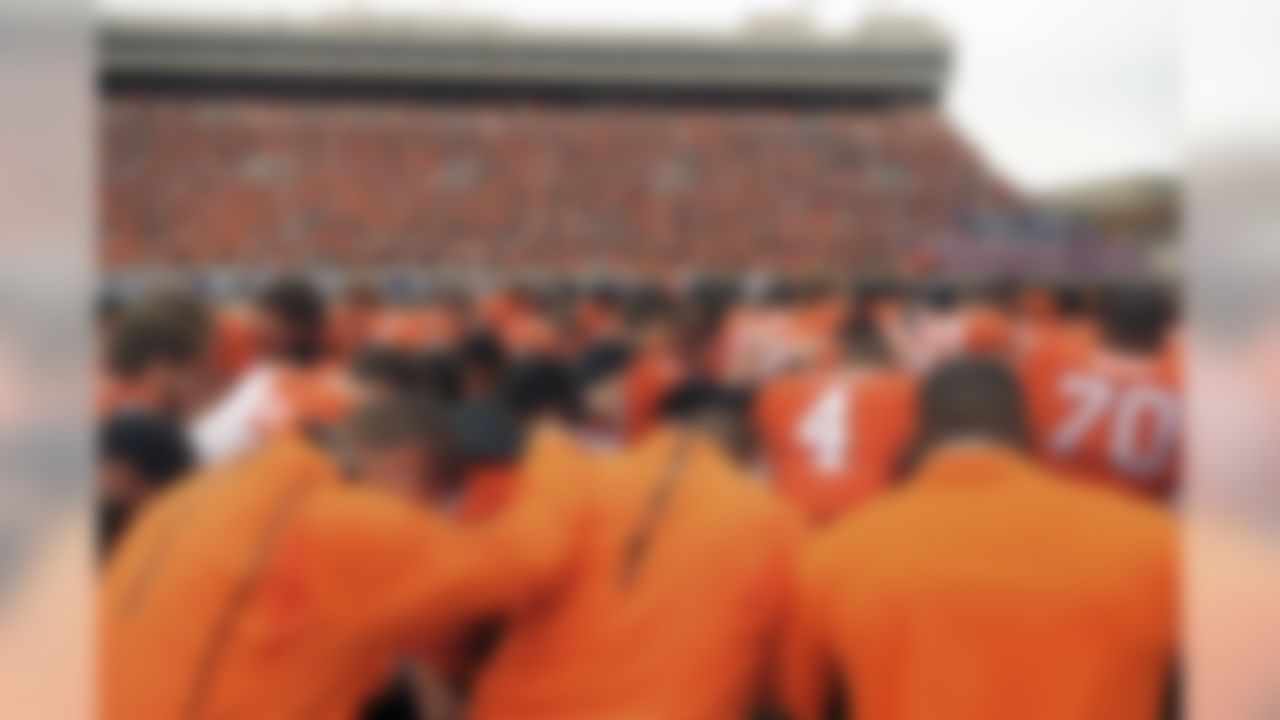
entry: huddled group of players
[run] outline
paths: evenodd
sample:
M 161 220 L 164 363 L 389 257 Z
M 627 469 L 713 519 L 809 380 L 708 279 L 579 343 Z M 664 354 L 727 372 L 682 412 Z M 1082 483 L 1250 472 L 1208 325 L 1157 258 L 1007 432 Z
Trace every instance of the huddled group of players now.
M 828 281 L 513 283 L 480 291 L 453 286 L 393 302 L 364 282 L 330 298 L 302 278 L 282 277 L 242 302 L 207 303 L 192 295 L 163 290 L 104 308 L 101 323 L 100 431 L 102 700 L 105 717 L 132 720 L 240 718 L 465 717 L 501 720 L 663 720 L 735 718 L 1150 718 L 1176 707 L 1177 541 L 1169 506 L 1176 495 L 1183 427 L 1176 298 L 1160 284 L 862 279 L 846 287 Z

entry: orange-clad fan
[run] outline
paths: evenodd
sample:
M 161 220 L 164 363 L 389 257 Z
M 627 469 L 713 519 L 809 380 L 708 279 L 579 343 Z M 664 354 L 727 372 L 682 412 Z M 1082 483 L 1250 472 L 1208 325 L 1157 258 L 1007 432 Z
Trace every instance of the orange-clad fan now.
M 330 323 L 330 340 L 334 354 L 343 358 L 351 358 L 373 343 L 383 317 L 387 311 L 380 294 L 374 285 L 364 280 L 358 280 L 351 283 L 341 300 L 332 309 Z
M 264 356 L 245 373 L 223 398 L 196 421 L 192 432 L 199 457 L 206 462 L 230 459 L 247 452 L 278 433 L 294 430 L 312 430 L 330 427 L 342 419 L 354 401 L 352 388 L 343 368 L 337 365 L 328 348 L 329 333 L 324 302 L 315 289 L 303 280 L 285 278 L 270 286 L 259 299 L 260 341 Z
M 1017 353 L 1023 356 L 1037 353 L 1045 344 L 1091 343 L 1096 340 L 1097 330 L 1086 289 L 1077 284 L 1060 283 L 1050 291 L 1039 291 L 1034 302 L 1024 303 L 1034 306 L 1025 312 L 1017 341 Z
M 621 314 L 621 301 L 618 290 L 610 285 L 602 285 L 594 290 L 586 300 L 577 305 L 575 322 L 579 339 L 585 345 L 619 340 L 623 331 L 623 326 Z
M 669 407 L 677 419 L 599 468 L 581 545 L 560 593 L 548 604 L 511 619 L 502 642 L 476 684 L 469 715 L 475 719 L 576 720 L 663 718 L 712 719 L 746 717 L 764 687 L 789 589 L 790 566 L 800 534 L 799 521 L 746 476 L 717 444 L 708 428 L 717 423 L 710 390 L 685 386 Z
M 256 326 L 254 309 L 237 304 L 230 304 L 219 309 L 214 315 L 212 345 L 211 349 L 212 363 L 222 383 L 233 383 L 245 373 L 258 359 L 261 353 L 258 330 Z
M 352 718 L 363 701 L 386 681 L 395 662 L 474 616 L 527 610 L 543 601 L 566 567 L 580 530 L 582 486 L 555 438 L 534 441 L 521 491 L 499 519 L 473 530 L 456 530 L 421 505 L 441 494 L 452 473 L 444 420 L 427 406 L 401 401 L 371 406 L 354 418 L 347 443 L 361 479 L 345 483 L 327 457 L 303 439 L 281 438 L 245 458 L 189 480 L 151 507 L 127 536 L 104 577 L 100 609 L 103 717 L 115 720 L 199 718 Z
M 1179 362 L 1166 348 L 1171 309 L 1162 290 L 1147 287 L 1129 287 L 1107 290 L 1102 301 L 1099 337 L 1087 343 L 1078 335 L 1068 335 L 1058 342 L 1044 342 L 1020 363 L 1038 450 L 1044 460 L 1082 480 L 1101 482 L 1148 496 L 1166 497 L 1176 491 L 1182 441 L 1183 414 Z
M 1159 509 L 1133 499 L 1065 482 L 1036 465 L 1027 454 L 1018 387 L 1011 372 L 988 360 L 960 360 L 941 368 L 923 389 L 920 465 L 901 490 L 841 521 L 811 546 L 803 563 L 800 597 L 788 637 L 783 687 L 793 719 L 822 719 L 842 697 L 849 715 L 864 720 L 957 720 L 1090 718 L 1096 720 L 1156 718 L 1175 672 L 1178 552 L 1174 522 Z
M 785 376 L 766 384 L 757 399 L 753 422 L 772 482 L 781 494 L 797 506 L 813 525 L 825 523 L 886 489 L 899 468 L 913 432 L 915 379 L 906 372 L 894 368 L 885 342 L 870 315 L 858 315 L 841 334 L 844 360 L 841 366 Z
M 678 350 L 678 334 L 674 312 L 668 301 L 655 294 L 643 294 L 634 299 L 628 310 L 627 325 L 634 353 L 623 373 L 623 405 L 625 409 L 622 433 L 623 440 L 629 443 L 638 441 L 657 424 L 662 401 L 686 376 L 684 364 Z
M 581 402 L 581 417 L 578 423 L 578 435 L 587 449 L 598 452 L 618 450 L 628 442 L 628 430 L 634 430 L 631 411 L 637 401 L 634 386 L 628 383 L 635 378 L 628 369 L 634 364 L 635 356 L 629 347 L 621 342 L 605 342 L 595 344 L 585 349 L 575 368 L 577 389 Z M 656 407 L 663 399 L 659 396 L 649 400 Z M 655 389 L 661 393 L 666 387 Z

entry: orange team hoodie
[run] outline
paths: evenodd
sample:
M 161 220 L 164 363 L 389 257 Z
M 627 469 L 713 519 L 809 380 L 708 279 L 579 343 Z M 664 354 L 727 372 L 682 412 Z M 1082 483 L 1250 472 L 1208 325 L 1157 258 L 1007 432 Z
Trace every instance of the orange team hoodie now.
M 397 660 L 469 618 L 502 612 L 535 600 L 558 579 L 578 531 L 582 491 L 555 438 L 535 441 L 524 486 L 504 514 L 482 528 L 459 530 L 417 506 L 370 488 L 344 483 L 322 453 L 300 440 L 287 436 L 244 458 L 187 481 L 148 509 L 128 535 L 106 571 L 100 597 L 102 711 L 107 720 L 239 720 L 245 718 L 351 718 Z
M 478 720 L 715 720 L 745 716 L 760 686 L 773 652 L 790 587 L 787 583 L 801 534 L 801 521 L 749 480 L 711 443 L 669 428 L 660 428 L 631 451 L 600 461 L 584 534 L 566 583 L 553 602 L 510 619 L 502 645 L 477 682 L 469 717 Z
M 802 565 L 801 596 L 788 633 L 784 685 L 791 717 L 802 720 L 821 717 L 826 678 L 838 677 L 851 700 L 852 714 L 862 720 L 1026 720 L 1049 719 L 1130 720 L 1155 717 L 1175 652 L 1177 577 L 1176 533 L 1172 518 L 1141 502 L 1062 481 L 1013 452 L 993 445 L 959 445 L 936 452 L 905 488 L 843 520 L 813 544 Z

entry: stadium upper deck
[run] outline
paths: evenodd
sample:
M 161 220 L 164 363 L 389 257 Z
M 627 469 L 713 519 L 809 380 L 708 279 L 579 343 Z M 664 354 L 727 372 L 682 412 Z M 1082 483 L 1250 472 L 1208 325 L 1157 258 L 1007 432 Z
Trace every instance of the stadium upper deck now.
M 910 244 L 954 236 L 965 218 L 1014 210 L 1022 204 L 935 110 L 948 73 L 951 51 L 936 35 L 868 33 L 842 42 L 753 38 L 554 38 L 491 32 L 437 33 L 333 27 L 305 30 L 116 25 L 103 32 L 104 262 L 111 268 L 315 265 L 535 266 L 564 270 L 591 264 L 638 271 L 684 263 L 731 269 L 766 266 L 798 271 L 895 264 Z

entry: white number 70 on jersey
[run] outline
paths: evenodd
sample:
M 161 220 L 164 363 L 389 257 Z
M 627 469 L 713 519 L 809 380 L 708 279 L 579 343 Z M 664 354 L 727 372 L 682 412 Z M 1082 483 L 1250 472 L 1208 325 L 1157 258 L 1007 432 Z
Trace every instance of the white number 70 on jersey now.
M 1153 475 L 1164 469 L 1178 443 L 1179 407 L 1177 397 L 1166 389 L 1149 385 L 1120 387 L 1107 379 L 1085 374 L 1071 374 L 1063 377 L 1058 384 L 1059 394 L 1070 402 L 1070 411 L 1066 418 L 1055 430 L 1049 440 L 1050 450 L 1059 457 L 1070 457 L 1077 454 L 1084 440 L 1104 418 L 1111 418 L 1110 436 L 1107 441 L 1109 457 L 1112 464 L 1127 475 L 1142 478 Z M 1140 429 L 1149 424 L 1153 431 L 1146 443 L 1141 442 Z

